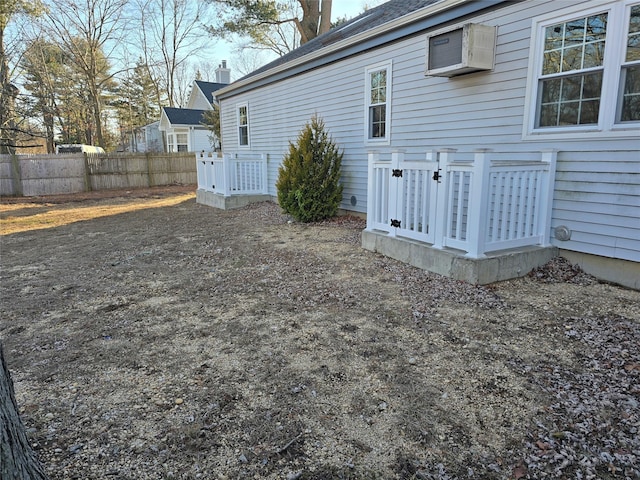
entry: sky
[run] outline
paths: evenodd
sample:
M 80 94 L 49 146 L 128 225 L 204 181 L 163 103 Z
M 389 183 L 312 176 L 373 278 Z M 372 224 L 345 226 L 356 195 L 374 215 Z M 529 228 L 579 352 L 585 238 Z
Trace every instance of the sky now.
M 333 0 L 332 5 L 332 21 L 343 16 L 347 16 L 347 18 L 351 18 L 362 12 L 366 7 L 371 8 L 385 2 L 383 0 Z
M 348 19 L 352 18 L 360 14 L 367 8 L 371 8 L 379 5 L 388 0 L 333 0 L 332 5 L 332 21 L 344 17 Z M 231 80 L 234 81 L 240 76 L 238 72 L 234 71 L 233 50 L 233 45 L 222 41 L 218 40 L 213 48 L 216 58 L 214 62 L 217 66 L 223 60 L 227 60 L 229 68 L 231 69 Z

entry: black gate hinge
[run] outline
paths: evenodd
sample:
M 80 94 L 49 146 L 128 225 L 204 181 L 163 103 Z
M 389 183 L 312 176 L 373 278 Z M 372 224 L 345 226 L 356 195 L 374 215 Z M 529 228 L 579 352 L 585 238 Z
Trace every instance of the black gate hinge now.
M 396 219 L 391 219 L 390 224 L 393 227 L 401 228 L 401 221 Z
M 440 180 L 442 177 L 442 176 L 440 173 L 441 169 L 438 169 L 434 171 L 432 178 L 435 181 L 439 183 L 441 183 Z
M 401 169 L 392 169 L 392 177 L 402 177 L 403 175 L 403 170 Z

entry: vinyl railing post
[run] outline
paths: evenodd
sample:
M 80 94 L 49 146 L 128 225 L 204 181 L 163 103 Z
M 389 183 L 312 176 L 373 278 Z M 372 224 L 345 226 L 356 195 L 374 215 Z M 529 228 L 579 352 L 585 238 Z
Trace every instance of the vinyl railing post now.
M 231 195 L 231 187 L 230 183 L 231 175 L 231 165 L 232 161 L 229 154 L 225 154 L 223 157 L 222 179 L 223 183 L 222 194 L 226 197 Z
M 375 208 L 378 197 L 380 196 L 382 192 L 375 192 L 375 180 L 374 175 L 375 173 L 374 164 L 379 161 L 379 151 L 368 151 L 368 178 L 367 201 L 367 229 L 372 229 L 372 226 L 375 220 Z
M 432 247 L 442 249 L 444 246 L 444 240 L 446 233 L 446 227 L 448 220 L 448 199 L 449 177 L 449 164 L 453 161 L 454 155 L 458 149 L 449 148 L 437 149 L 436 154 L 440 176 L 438 183 L 436 199 L 436 216 L 434 220 L 434 243 Z
M 539 209 L 539 220 L 540 224 L 538 233 L 542 235 L 542 246 L 546 247 L 551 245 L 550 239 L 551 237 L 551 224 L 553 201 L 557 156 L 557 151 L 552 149 L 542 150 L 542 162 L 548 164 L 545 175 L 541 178 L 542 190 L 540 194 Z
M 204 179 L 201 166 L 201 162 L 200 158 L 202 154 L 197 152 L 195 153 L 196 171 L 197 189 L 201 189 L 203 184 Z
M 224 184 L 224 180 L 222 168 L 222 165 L 224 161 L 224 157 L 220 157 L 219 161 L 217 161 L 212 158 L 208 161 L 208 169 L 207 173 L 208 185 L 212 192 L 217 193 L 223 193 Z M 206 160 L 204 165 L 207 165 Z
M 490 167 L 490 161 L 487 154 L 492 151 L 489 149 L 478 149 L 474 151 L 474 161 L 469 194 L 469 201 L 467 217 L 467 241 L 469 247 L 466 256 L 473 258 L 485 258 L 486 228 L 487 224 L 488 186 Z
M 403 212 L 401 210 L 400 194 L 402 190 L 402 173 L 396 174 L 395 172 L 400 171 L 400 163 L 404 161 L 404 150 L 393 150 L 391 157 L 391 172 L 392 178 L 389 179 L 390 183 L 389 188 L 389 204 L 388 212 L 390 218 L 385 219 L 391 228 L 389 232 L 390 236 L 395 237 L 397 233 L 398 228 L 402 228 L 402 224 L 400 227 L 396 227 L 391 223 L 394 221 L 400 221 L 403 216 Z
M 261 180 L 262 194 L 267 195 L 269 190 L 268 181 L 268 154 L 261 154 Z

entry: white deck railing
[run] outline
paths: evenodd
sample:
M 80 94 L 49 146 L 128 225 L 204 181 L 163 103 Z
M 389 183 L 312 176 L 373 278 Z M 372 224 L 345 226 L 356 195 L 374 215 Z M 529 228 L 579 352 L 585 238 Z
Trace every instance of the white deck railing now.
M 381 160 L 378 152 L 369 153 L 369 171 L 367 229 L 384 231 L 393 236 L 404 237 L 431 244 L 436 248 L 448 247 L 463 250 L 470 258 L 479 258 L 492 251 L 534 245 L 548 245 L 549 240 L 552 196 L 555 173 L 556 153 L 552 151 L 541 152 L 541 161 L 527 162 L 503 162 L 489 161 L 490 150 L 476 150 L 472 161 L 454 161 L 455 149 L 444 149 L 426 154 L 426 161 L 404 161 L 404 153 L 400 151 L 392 152 L 390 160 Z
M 265 155 L 255 154 L 224 154 L 221 158 L 215 153 L 200 152 L 196 154 L 198 189 L 220 194 L 224 196 L 266 194 L 268 193 L 267 178 L 267 161 Z

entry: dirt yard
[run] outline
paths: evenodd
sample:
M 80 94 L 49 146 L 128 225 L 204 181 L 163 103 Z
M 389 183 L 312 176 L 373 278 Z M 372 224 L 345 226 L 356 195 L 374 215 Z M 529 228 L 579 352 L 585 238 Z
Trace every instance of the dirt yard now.
M 1 279 L 0 334 L 29 436 L 52 479 L 489 479 L 640 479 L 640 292 L 598 282 L 563 261 L 555 261 L 524 278 L 485 287 L 470 286 L 413 268 L 359 248 L 363 220 L 349 216 L 310 226 L 291 222 L 271 202 L 227 212 L 196 204 L 192 187 L 26 199 L 3 199 L 0 203 Z

